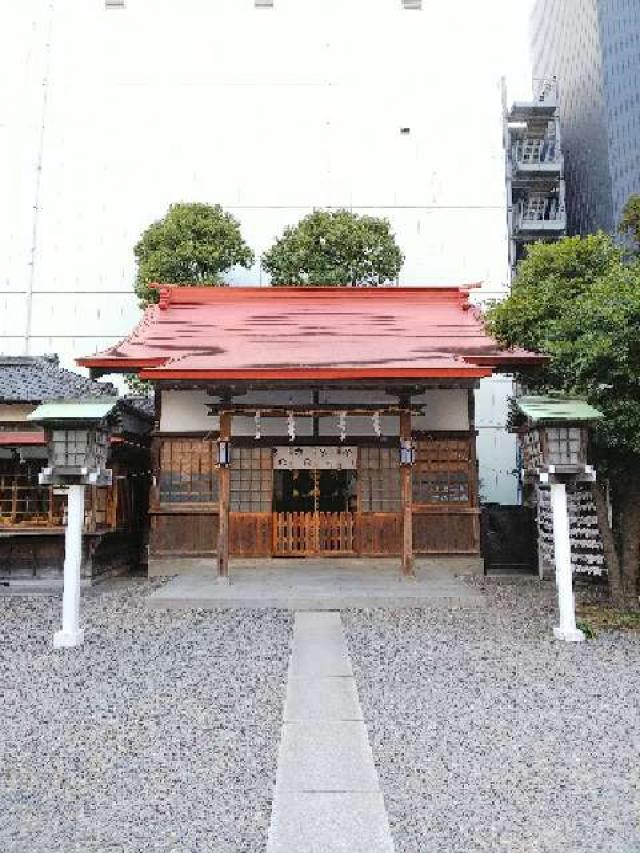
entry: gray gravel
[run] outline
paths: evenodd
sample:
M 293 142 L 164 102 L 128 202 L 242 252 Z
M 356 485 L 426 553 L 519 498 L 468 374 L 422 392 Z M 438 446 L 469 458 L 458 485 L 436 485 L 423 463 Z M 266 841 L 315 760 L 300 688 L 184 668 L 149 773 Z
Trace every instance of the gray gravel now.
M 473 853 L 477 851 L 503 851 L 513 853 L 638 853 L 640 846 L 640 636 L 620 633 L 600 634 L 596 640 L 577 645 L 558 643 L 549 638 L 555 617 L 553 584 L 526 580 L 516 585 L 487 581 L 488 610 L 349 611 L 343 618 L 366 722 L 398 853 Z
M 83 603 L 84 647 L 78 650 L 53 651 L 52 632 L 60 627 L 60 598 L 0 598 L 2 725 L 2 768 L 0 780 L 0 849 L 5 853 L 71 853 L 161 851 L 214 851 L 218 853 L 265 850 L 270 815 L 288 660 L 291 615 L 276 611 L 152 611 L 141 600 L 151 589 L 149 581 L 131 579 L 96 588 L 85 595 Z

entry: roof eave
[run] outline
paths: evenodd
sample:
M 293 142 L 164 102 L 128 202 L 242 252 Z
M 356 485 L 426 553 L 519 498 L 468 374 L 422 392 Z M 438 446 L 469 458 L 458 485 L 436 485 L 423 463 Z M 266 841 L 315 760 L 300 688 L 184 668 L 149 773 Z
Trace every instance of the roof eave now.
M 391 368 L 290 368 L 274 369 L 256 368 L 220 370 L 205 369 L 201 370 L 167 368 L 143 370 L 139 373 L 141 379 L 156 381 L 167 380 L 220 380 L 224 381 L 237 380 L 330 380 L 395 379 L 477 379 L 489 377 L 493 374 L 490 368 L 478 366 L 476 367 L 422 368 L 395 369 Z

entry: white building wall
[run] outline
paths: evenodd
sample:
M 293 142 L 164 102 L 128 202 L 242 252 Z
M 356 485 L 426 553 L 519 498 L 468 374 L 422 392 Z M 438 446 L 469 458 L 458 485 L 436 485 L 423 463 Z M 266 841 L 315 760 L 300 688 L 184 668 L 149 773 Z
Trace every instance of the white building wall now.
M 517 444 L 516 436 L 506 431 L 509 398 L 514 395 L 514 382 L 509 376 L 495 376 L 488 380 L 483 380 L 476 394 L 476 406 L 477 452 L 479 463 L 480 493 L 481 501 L 512 505 L 519 503 Z
M 207 404 L 216 400 L 208 395 L 206 391 L 192 390 L 164 390 L 162 394 L 160 430 L 164 432 L 193 432 L 215 430 L 219 429 L 219 419 L 208 415 Z M 413 399 L 414 403 L 425 403 L 425 416 L 415 416 L 412 421 L 415 430 L 465 430 L 469 428 L 467 391 L 462 390 L 431 390 Z M 241 403 L 275 404 L 309 405 L 312 401 L 308 392 L 256 392 L 242 397 Z M 396 402 L 396 398 L 362 392 L 337 391 L 323 395 L 321 402 L 352 402 L 373 403 Z M 348 417 L 348 435 L 374 436 L 371 417 Z M 275 418 L 263 417 L 261 423 L 262 435 L 287 435 L 287 422 L 285 418 Z M 233 434 L 242 436 L 255 435 L 254 417 L 234 417 Z M 335 436 L 339 434 L 337 418 L 320 418 L 320 435 Z M 398 417 L 381 417 L 382 434 L 389 435 L 399 435 Z M 296 435 L 312 435 L 312 422 L 310 418 L 296 418 Z

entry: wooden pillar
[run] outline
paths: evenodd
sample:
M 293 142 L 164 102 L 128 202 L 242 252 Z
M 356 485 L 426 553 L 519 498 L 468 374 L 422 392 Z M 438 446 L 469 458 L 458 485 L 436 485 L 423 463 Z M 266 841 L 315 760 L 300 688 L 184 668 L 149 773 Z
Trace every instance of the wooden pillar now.
M 12 524 L 16 524 L 17 519 L 18 505 L 18 475 L 16 474 L 13 479 L 11 495 L 11 502 L 10 519 Z
M 473 526 L 474 548 L 480 553 L 481 549 L 480 542 L 480 507 L 479 484 L 479 468 L 477 456 L 477 432 L 475 424 L 475 393 L 474 389 L 468 389 L 468 410 L 470 453 L 469 476 L 469 496 L 470 506 L 477 511 L 473 518 Z
M 230 494 L 230 465 L 220 466 L 219 473 L 219 525 L 217 551 L 218 573 L 218 580 L 228 583 L 229 575 L 229 516 Z M 220 416 L 220 422 L 219 441 L 230 441 L 231 435 L 231 424 L 232 414 L 224 411 Z
M 402 576 L 409 577 L 414 577 L 414 564 L 412 534 L 412 466 L 404 463 L 401 467 L 401 494 L 403 518 L 402 557 Z M 400 443 L 411 442 L 411 413 L 410 409 L 401 413 L 400 418 Z

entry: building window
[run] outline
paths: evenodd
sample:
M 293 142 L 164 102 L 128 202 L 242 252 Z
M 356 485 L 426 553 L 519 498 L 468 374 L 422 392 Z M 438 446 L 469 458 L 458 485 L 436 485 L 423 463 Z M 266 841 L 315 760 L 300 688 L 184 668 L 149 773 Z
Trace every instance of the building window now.
M 172 439 L 162 441 L 160 451 L 160 466 L 159 487 L 161 504 L 218 503 L 217 442 L 203 439 Z
M 272 452 L 270 448 L 244 448 L 232 447 L 230 485 L 230 510 L 237 512 L 270 512 L 272 508 L 273 478 Z
M 399 512 L 401 507 L 399 453 L 398 448 L 374 448 L 360 448 L 359 463 L 360 496 L 359 509 L 363 512 Z
M 470 479 L 472 459 L 470 439 L 443 439 L 429 438 L 418 442 L 416 462 L 413 468 L 413 500 L 414 504 L 433 505 L 452 504 L 467 505 L 471 503 Z

